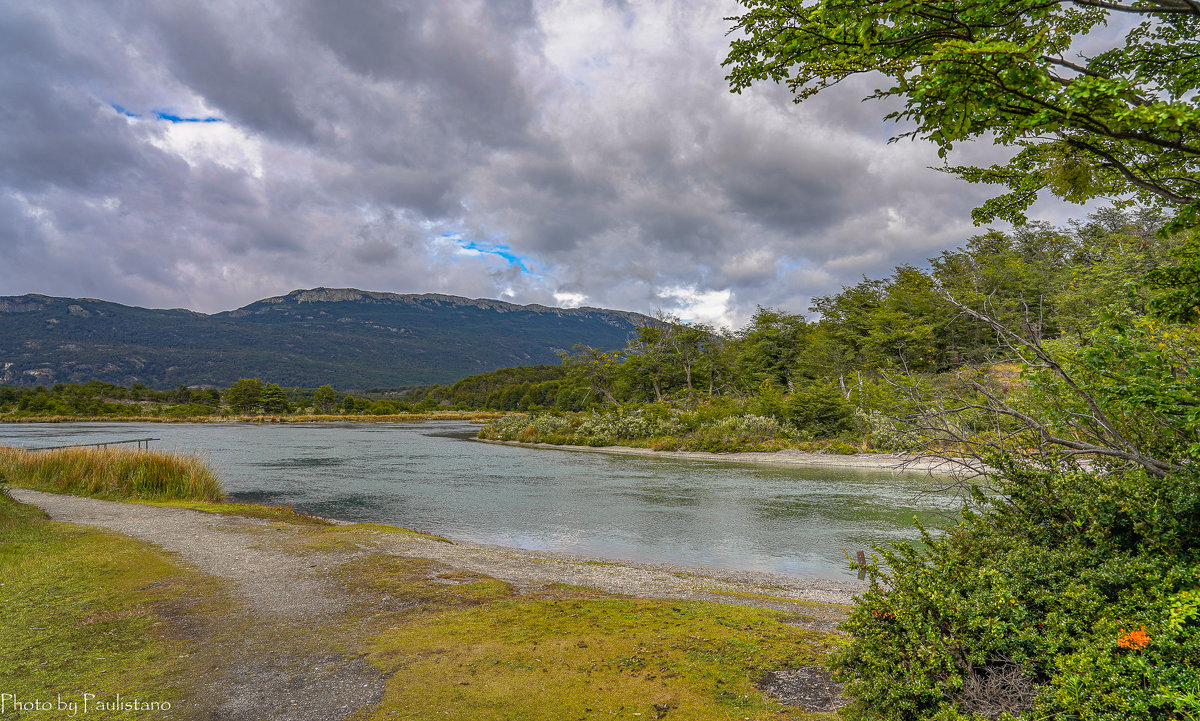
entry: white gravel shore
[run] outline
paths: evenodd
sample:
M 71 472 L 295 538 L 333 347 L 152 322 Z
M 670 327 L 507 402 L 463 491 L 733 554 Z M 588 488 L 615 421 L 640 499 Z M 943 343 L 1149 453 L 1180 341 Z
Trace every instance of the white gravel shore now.
M 775 452 L 753 452 L 719 453 L 691 451 L 663 451 L 623 446 L 604 446 L 600 447 L 476 439 L 480 442 L 495 444 L 564 451 L 600 453 L 654 457 L 681 460 L 696 460 L 782 466 L 828 467 L 901 473 L 918 472 L 928 474 L 949 475 L 960 469 L 959 464 L 945 459 L 881 453 L 866 453 L 850 455 L 819 453 L 788 449 Z

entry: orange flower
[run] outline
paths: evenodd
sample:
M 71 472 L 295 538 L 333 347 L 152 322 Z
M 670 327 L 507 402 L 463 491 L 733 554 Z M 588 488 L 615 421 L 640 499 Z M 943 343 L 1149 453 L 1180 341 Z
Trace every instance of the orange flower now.
M 1149 644 L 1150 638 L 1146 631 L 1144 625 L 1139 630 L 1128 632 L 1124 629 L 1120 629 L 1124 635 L 1118 639 L 1117 644 L 1119 647 L 1133 650 L 1138 650 L 1145 649 Z

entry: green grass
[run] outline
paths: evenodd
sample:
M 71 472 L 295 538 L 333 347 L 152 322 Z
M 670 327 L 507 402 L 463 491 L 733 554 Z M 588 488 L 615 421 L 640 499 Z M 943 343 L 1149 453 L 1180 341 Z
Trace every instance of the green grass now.
M 451 570 L 433 561 L 370 555 L 342 566 L 345 583 L 363 594 L 362 609 L 377 615 L 360 641 L 369 661 L 388 678 L 384 699 L 362 718 L 382 720 L 399 718 L 522 721 L 621 718 L 703 720 L 779 719 L 796 721 L 834 718 L 829 714 L 806 713 L 763 695 L 754 685 L 769 671 L 820 663 L 841 638 L 788 625 L 788 614 L 770 610 L 704 602 L 629 599 L 560 583 L 523 591 L 483 575 Z
M 132 499 L 136 503 L 160 507 L 182 508 L 223 515 L 234 515 L 302 525 L 325 526 L 333 525 L 329 520 L 299 512 L 285 506 L 272 506 L 244 503 L 180 500 L 144 500 Z
M 798 719 L 807 715 L 767 698 L 755 688 L 755 682 L 772 669 L 812 664 L 822 655 L 821 635 L 784 625 L 770 613 L 752 609 L 695 602 L 571 598 L 560 600 L 498 600 L 472 608 L 431 614 L 380 635 L 369 659 L 391 676 L 383 702 L 372 718 L 383 719 L 424 708 L 426 717 L 461 719 L 570 719 L 630 717 L 708 720 L 757 718 Z
M 182 670 L 183 659 L 195 651 L 190 641 L 167 637 L 165 615 L 182 612 L 179 597 L 218 593 L 203 576 L 180 569 L 154 547 L 118 535 L 50 521 L 36 508 L 17 504 L 0 491 L 0 687 L 0 692 L 14 694 L 19 701 L 47 700 L 82 703 L 82 694 L 94 694 L 93 702 L 114 699 L 166 702 L 180 708 L 189 693 L 189 674 Z M 147 718 L 145 712 L 96 713 L 93 708 L 88 717 L 111 719 Z M 32 712 L 19 718 L 66 718 L 66 714 Z M 8 706 L 0 719 L 18 718 Z
M 111 448 L 69 448 L 45 451 L 32 451 L 0 446 L 0 481 L 16 486 L 52 492 L 111 499 L 167 500 L 176 499 L 215 501 L 223 497 L 220 482 L 210 468 L 197 456 L 176 454 L 160 451 L 148 451 Z

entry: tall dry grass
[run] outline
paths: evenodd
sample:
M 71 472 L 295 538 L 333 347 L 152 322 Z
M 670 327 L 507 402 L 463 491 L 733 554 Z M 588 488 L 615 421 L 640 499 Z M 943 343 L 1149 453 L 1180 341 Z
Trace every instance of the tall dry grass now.
M 216 501 L 224 498 L 220 482 L 210 468 L 198 456 L 177 454 L 161 451 L 134 450 L 111 448 L 69 448 L 45 451 L 32 451 L 0 446 L 0 483 L 46 491 L 114 499 L 166 500 L 176 499 Z

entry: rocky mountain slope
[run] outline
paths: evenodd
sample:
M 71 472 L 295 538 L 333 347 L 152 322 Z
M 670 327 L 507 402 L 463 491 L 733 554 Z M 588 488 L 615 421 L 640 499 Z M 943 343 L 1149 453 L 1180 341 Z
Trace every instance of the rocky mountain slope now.
M 161 310 L 127 306 L 100 300 L 31 295 L 0 297 L 0 385 L 27 385 L 96 380 L 163 388 L 180 384 L 225 386 L 243 376 L 286 385 L 311 387 L 329 383 L 340 389 L 362 389 L 451 382 L 461 377 L 505 367 L 559 362 L 557 353 L 580 343 L 603 348 L 621 347 L 635 327 L 650 320 L 636 313 L 590 308 L 555 308 L 435 294 L 406 295 L 346 289 L 318 288 L 260 300 L 236 310 L 209 315 L 181 309 Z

